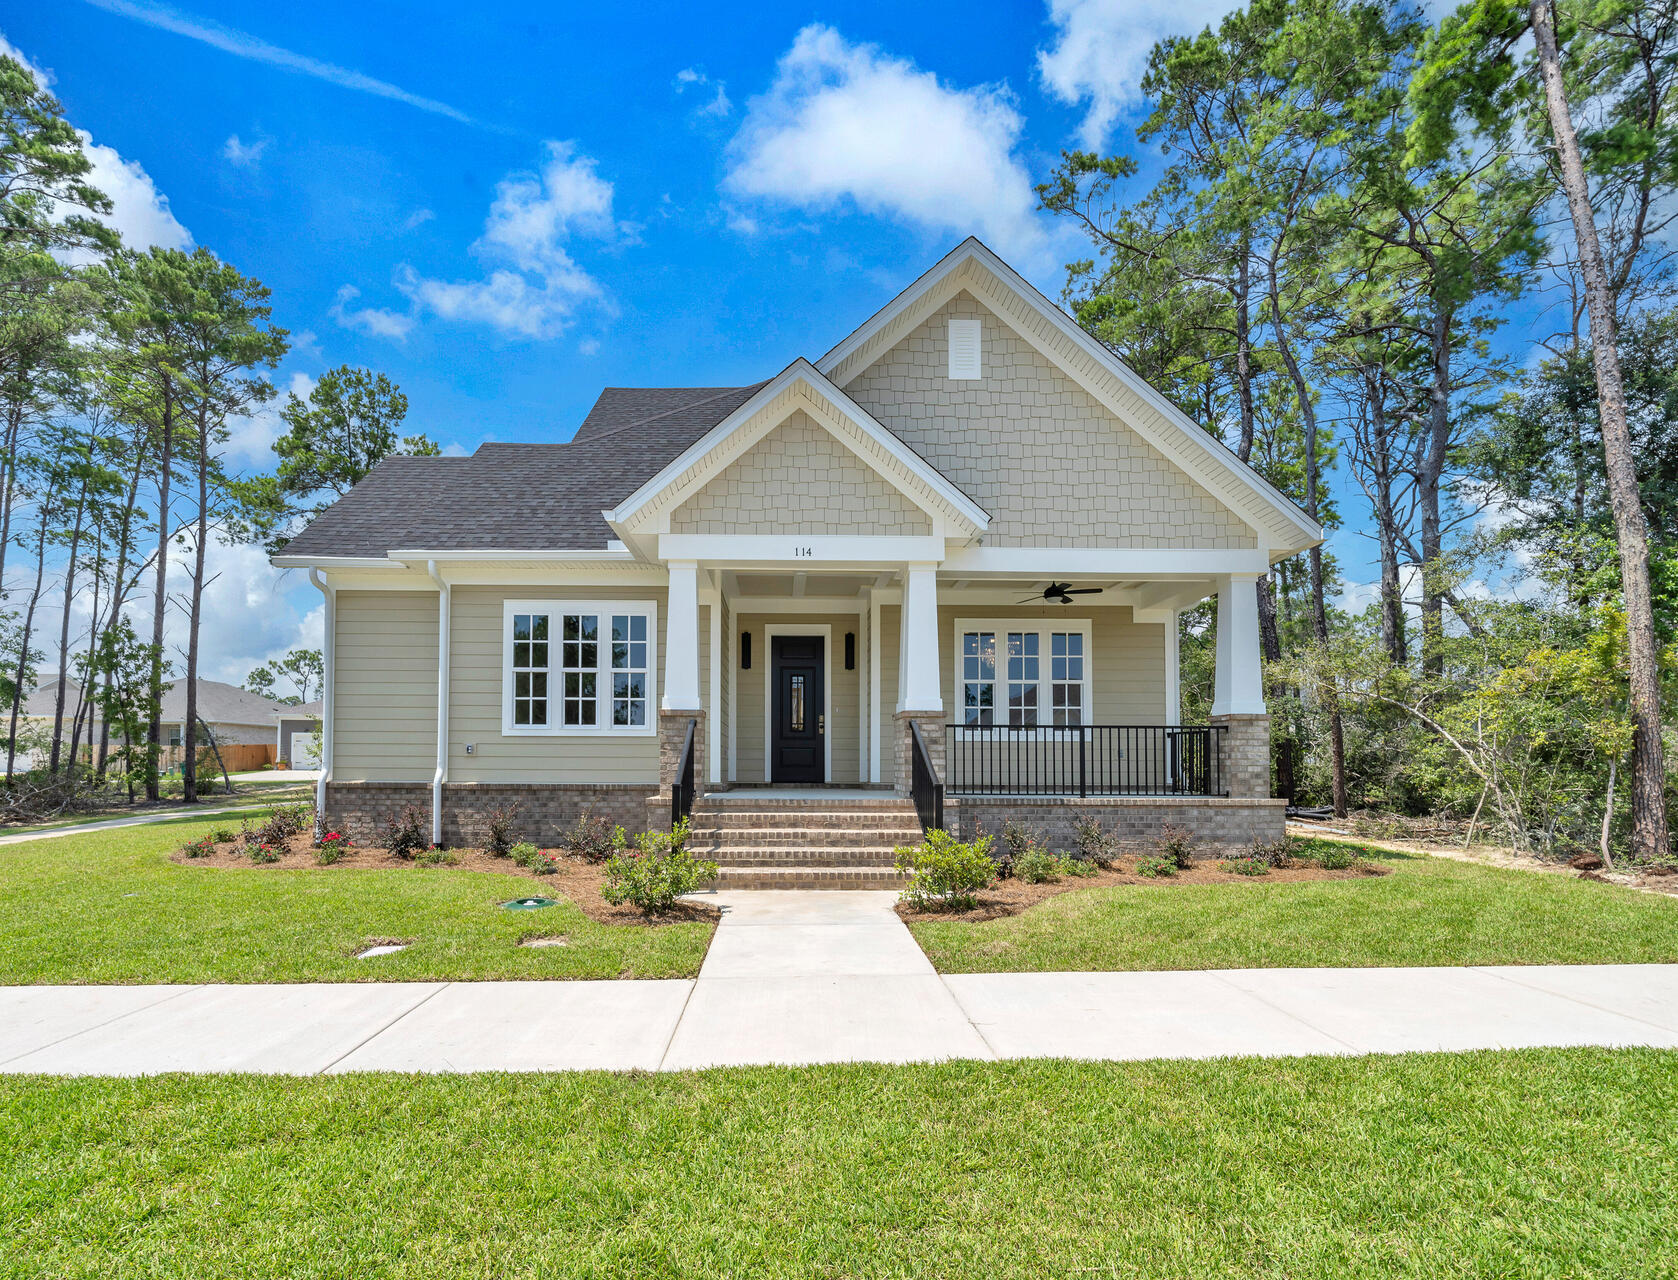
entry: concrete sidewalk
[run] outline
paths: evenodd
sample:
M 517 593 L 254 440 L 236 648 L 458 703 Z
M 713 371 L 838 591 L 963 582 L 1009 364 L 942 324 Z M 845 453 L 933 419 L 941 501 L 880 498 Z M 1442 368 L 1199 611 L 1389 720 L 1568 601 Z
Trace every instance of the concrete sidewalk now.
M 937 975 L 893 911 L 891 892 L 738 892 L 718 897 L 724 917 L 697 980 L 0 988 L 0 1071 L 129 1076 L 167 1071 L 270 1072 L 682 1069 L 722 1065 L 1045 1057 L 1093 1059 L 1194 1058 L 1234 1055 L 1280 1056 L 1580 1045 L 1678 1047 L 1678 965 Z

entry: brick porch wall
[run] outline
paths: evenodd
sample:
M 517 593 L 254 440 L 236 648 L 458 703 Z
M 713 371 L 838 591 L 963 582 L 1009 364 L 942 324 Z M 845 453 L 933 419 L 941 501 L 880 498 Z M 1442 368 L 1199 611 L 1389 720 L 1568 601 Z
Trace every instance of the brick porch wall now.
M 443 837 L 445 845 L 471 847 L 481 842 L 484 824 L 493 809 L 510 806 L 519 808 L 515 826 L 519 836 L 543 846 L 552 846 L 585 809 L 633 833 L 647 828 L 649 785 L 573 785 L 490 783 L 445 784 L 443 790 Z M 383 838 L 384 821 L 411 803 L 426 813 L 428 831 L 432 789 L 428 783 L 332 783 L 327 784 L 327 826 L 348 832 L 354 840 L 373 843 Z
M 1094 815 L 1125 846 L 1141 852 L 1156 845 L 1162 827 L 1168 823 L 1189 829 L 1204 848 L 1219 851 L 1243 851 L 1256 840 L 1266 843 L 1281 841 L 1285 834 L 1285 801 L 1266 799 L 1184 798 L 1170 797 L 1030 798 L 982 797 L 961 797 L 950 823 L 964 841 L 973 838 L 980 826 L 991 835 L 999 834 L 1005 821 L 1014 820 L 1029 828 L 1052 849 L 1070 851 L 1076 847 L 1075 828 L 1081 818 Z

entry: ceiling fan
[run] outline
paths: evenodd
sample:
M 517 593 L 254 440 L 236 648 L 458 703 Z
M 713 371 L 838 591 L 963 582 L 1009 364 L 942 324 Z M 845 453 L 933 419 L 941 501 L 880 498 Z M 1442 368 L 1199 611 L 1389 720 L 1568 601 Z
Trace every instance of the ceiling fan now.
M 1043 602 L 1056 602 L 1066 605 L 1072 604 L 1072 596 L 1086 594 L 1100 594 L 1104 588 L 1074 588 L 1068 583 L 1051 582 L 1040 594 L 1027 597 L 1017 603 L 1024 604 L 1037 602 L 1040 598 Z

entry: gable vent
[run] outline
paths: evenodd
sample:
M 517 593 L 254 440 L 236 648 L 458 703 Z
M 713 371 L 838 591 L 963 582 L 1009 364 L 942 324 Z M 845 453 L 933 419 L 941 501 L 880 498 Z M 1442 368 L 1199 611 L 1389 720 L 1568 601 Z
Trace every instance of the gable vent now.
M 981 324 L 979 319 L 951 319 L 948 323 L 948 343 L 949 349 L 948 378 L 953 379 L 976 379 L 982 377 L 981 346 Z

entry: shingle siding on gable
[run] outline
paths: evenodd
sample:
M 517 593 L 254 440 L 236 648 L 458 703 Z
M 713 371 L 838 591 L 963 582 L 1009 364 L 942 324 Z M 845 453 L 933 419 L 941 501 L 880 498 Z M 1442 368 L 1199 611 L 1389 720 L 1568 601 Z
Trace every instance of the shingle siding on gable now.
M 885 536 L 930 535 L 930 519 L 804 412 L 796 412 L 756 443 L 672 514 L 671 529 L 674 533 L 722 533 L 753 535 L 832 533 Z
M 1257 545 L 1252 529 L 1170 462 L 967 293 L 960 293 L 843 389 L 991 514 L 988 546 L 1085 546 L 1100 544 L 1150 548 L 1245 548 Z M 950 381 L 945 346 L 949 319 L 977 318 L 982 322 L 983 376 L 975 380 Z

